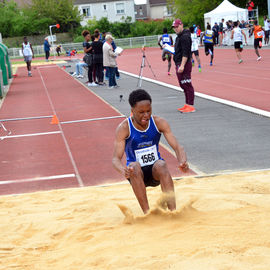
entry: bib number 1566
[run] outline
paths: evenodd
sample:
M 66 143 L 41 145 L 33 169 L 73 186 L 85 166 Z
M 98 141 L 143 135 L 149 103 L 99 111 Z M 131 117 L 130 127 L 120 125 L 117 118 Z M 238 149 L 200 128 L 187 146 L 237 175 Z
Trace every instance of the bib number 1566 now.
M 155 161 L 155 156 L 153 152 L 152 153 L 143 155 L 142 157 L 141 155 L 141 159 L 144 164 L 146 164 L 150 162 Z

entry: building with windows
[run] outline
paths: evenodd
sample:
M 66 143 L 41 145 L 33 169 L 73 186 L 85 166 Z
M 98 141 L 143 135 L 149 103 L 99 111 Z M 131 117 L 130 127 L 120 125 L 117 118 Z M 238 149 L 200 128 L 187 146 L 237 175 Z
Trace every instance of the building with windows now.
M 75 0 L 73 5 L 77 6 L 80 12 L 83 16 L 82 25 L 86 25 L 88 20 L 94 19 L 99 20 L 103 17 L 106 17 L 110 22 L 123 21 L 123 18 L 131 17 L 131 21 L 133 22 L 135 21 L 134 4 L 133 0 L 96 0 Z

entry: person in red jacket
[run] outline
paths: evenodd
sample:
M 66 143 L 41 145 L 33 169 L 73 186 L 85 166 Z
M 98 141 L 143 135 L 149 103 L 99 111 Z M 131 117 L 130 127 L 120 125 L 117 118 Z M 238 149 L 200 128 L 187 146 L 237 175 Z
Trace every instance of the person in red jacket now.
M 254 19 L 254 11 L 253 10 L 255 5 L 254 4 L 251 0 L 248 0 L 247 5 L 246 3 L 247 10 L 248 8 L 248 13 L 249 19 Z

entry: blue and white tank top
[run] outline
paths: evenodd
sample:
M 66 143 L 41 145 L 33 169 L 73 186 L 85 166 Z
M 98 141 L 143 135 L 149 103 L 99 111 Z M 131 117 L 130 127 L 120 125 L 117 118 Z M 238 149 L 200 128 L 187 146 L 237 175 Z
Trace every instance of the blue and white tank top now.
M 214 42 L 213 37 L 213 31 L 211 30 L 206 30 L 205 32 L 204 39 L 204 43 L 213 43 Z
M 171 40 L 169 34 L 163 34 L 162 37 L 162 42 L 163 46 L 165 44 L 171 45 Z
M 127 165 L 132 162 L 139 162 L 142 167 L 154 164 L 158 159 L 162 159 L 159 152 L 159 143 L 161 134 L 157 128 L 155 123 L 153 117 L 151 116 L 148 127 L 147 129 L 143 131 L 139 130 L 133 125 L 131 117 L 128 118 L 129 132 L 130 134 L 125 143 L 125 152 L 127 160 Z

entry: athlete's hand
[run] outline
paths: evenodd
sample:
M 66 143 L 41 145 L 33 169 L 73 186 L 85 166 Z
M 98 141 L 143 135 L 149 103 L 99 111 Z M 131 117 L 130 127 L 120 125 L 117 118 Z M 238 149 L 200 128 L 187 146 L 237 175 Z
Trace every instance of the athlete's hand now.
M 183 162 L 185 163 L 180 164 L 179 167 L 180 170 L 185 173 L 186 172 L 189 170 L 189 166 L 187 162 Z
M 131 167 L 126 167 L 125 170 L 125 177 L 126 179 L 130 179 L 134 171 L 135 170 Z
M 184 70 L 184 66 L 180 65 L 177 71 L 179 73 L 183 73 Z

